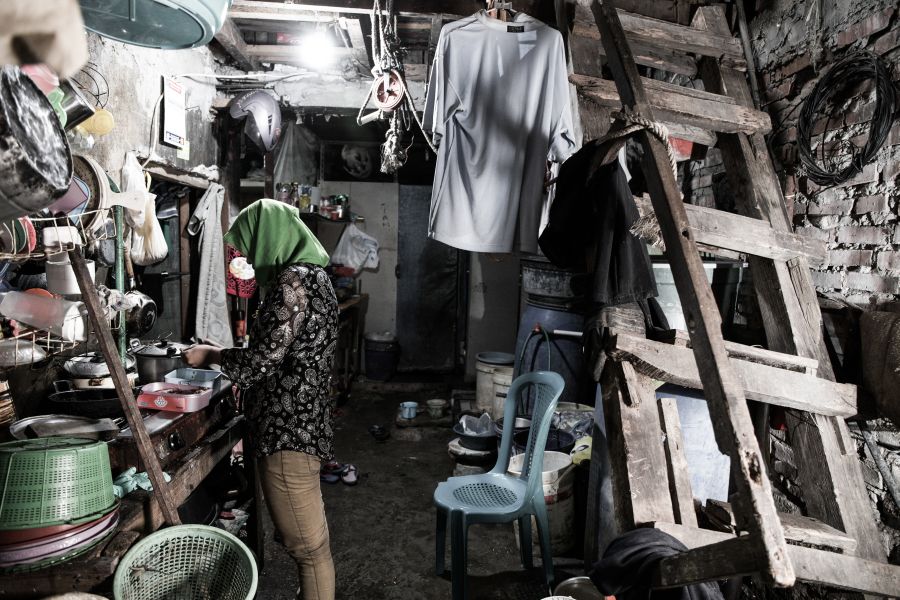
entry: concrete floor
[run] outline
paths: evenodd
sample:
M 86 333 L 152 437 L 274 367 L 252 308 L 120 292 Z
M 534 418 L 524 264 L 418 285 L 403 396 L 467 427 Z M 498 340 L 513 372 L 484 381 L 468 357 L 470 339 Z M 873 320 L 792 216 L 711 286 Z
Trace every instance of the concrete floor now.
M 452 474 L 453 464 L 447 453 L 447 442 L 453 438 L 449 428 L 394 428 L 393 421 L 398 403 L 408 400 L 421 401 L 434 397 L 449 397 L 449 393 L 409 392 L 373 392 L 357 391 L 336 420 L 337 460 L 357 464 L 362 478 L 357 486 L 323 484 L 323 493 L 331 536 L 331 546 L 336 566 L 337 599 L 443 599 L 451 597 L 449 570 L 441 578 L 434 573 L 435 545 L 435 513 L 432 498 L 435 485 Z M 550 595 L 543 586 L 539 568 L 525 572 L 519 561 L 512 525 L 478 526 L 469 529 L 469 565 L 470 598 L 474 600 L 538 600 Z M 281 545 L 274 541 L 271 521 L 266 521 L 265 565 L 260 577 L 258 598 L 268 600 L 293 600 L 297 582 L 296 567 Z M 556 561 L 557 581 L 578 574 L 579 561 Z M 392 438 L 379 444 L 367 432 L 372 424 L 391 425 Z M 446 564 L 449 568 L 449 541 Z

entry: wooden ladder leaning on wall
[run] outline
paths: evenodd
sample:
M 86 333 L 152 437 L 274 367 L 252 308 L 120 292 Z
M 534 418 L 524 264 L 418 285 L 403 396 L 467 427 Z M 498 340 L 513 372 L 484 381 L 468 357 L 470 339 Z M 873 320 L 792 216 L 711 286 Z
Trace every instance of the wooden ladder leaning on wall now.
M 688 551 L 661 561 L 657 587 L 669 587 L 748 574 L 759 574 L 768 584 L 785 587 L 801 580 L 868 594 L 891 596 L 900 591 L 900 568 L 888 565 L 845 418 L 856 415 L 856 387 L 837 383 L 821 336 L 821 315 L 809 271 L 810 261 L 822 261 L 825 245 L 794 234 L 763 134 L 772 129 L 768 115 L 753 108 L 745 73 L 748 67 L 739 41 L 732 37 L 721 7 L 699 7 L 690 27 L 619 11 L 598 0 L 579 0 L 574 27 L 569 39 L 574 74 L 569 79 L 580 89 L 582 125 L 587 129 L 610 118 L 596 109 L 605 106 L 669 126 L 674 134 L 720 148 L 740 215 L 684 204 L 663 143 L 644 129 L 636 134 L 644 150 L 642 166 L 689 330 L 690 347 L 659 343 L 613 331 L 608 335 L 603 387 L 615 515 L 593 515 L 596 493 L 590 499 L 586 561 L 597 560 L 598 549 L 611 539 L 598 539 L 596 519 L 613 519 L 612 532 L 648 525 L 670 533 L 688 546 Z M 677 410 L 671 402 L 656 400 L 653 379 L 704 389 L 719 449 L 731 458 L 735 495 L 731 506 L 740 536 L 698 528 L 681 442 Z M 747 255 L 764 323 L 769 351 L 724 341 L 720 316 L 697 246 L 728 256 Z M 747 399 L 787 407 L 789 432 L 809 517 L 779 514 L 776 510 L 766 464 L 757 441 Z M 637 64 L 702 78 L 705 92 L 639 76 Z M 615 82 L 601 79 L 597 38 Z

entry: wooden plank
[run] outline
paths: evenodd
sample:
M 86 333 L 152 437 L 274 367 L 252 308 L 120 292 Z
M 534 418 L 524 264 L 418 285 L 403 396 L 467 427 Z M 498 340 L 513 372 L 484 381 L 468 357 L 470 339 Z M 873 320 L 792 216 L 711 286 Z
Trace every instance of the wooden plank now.
M 351 42 L 351 46 L 355 53 L 356 60 L 368 68 L 371 67 L 368 55 L 365 38 L 363 32 L 361 23 L 359 18 L 341 18 L 339 22 L 345 29 L 348 33 Z
M 746 398 L 760 402 L 804 410 L 813 410 L 820 414 L 849 417 L 856 414 L 856 387 L 849 384 L 840 384 L 803 373 L 775 368 L 770 366 L 729 357 L 728 361 L 737 378 Z M 709 400 L 708 386 L 704 385 L 703 378 L 694 352 L 686 348 L 657 342 L 625 334 L 618 334 L 609 338 L 608 354 L 613 358 L 631 361 L 637 371 L 655 379 L 695 389 L 704 389 Z
M 214 38 L 235 61 L 240 68 L 246 71 L 255 71 L 260 69 L 259 62 L 247 54 L 247 45 L 240 30 L 231 18 L 226 18 L 222 28 L 215 34 Z
M 775 260 L 787 261 L 800 256 L 805 257 L 813 264 L 822 264 L 826 254 L 826 246 L 825 242 L 796 234 L 774 230 L 768 222 L 723 211 L 699 206 L 686 204 L 687 215 L 697 242 L 709 246 L 727 249 L 749 255 L 763 257 Z M 643 214 L 651 210 L 650 200 L 646 198 L 634 198 Z
M 105 314 L 100 306 L 98 297 L 84 259 L 78 248 L 69 252 L 69 257 L 91 325 L 110 371 L 123 411 L 134 436 L 154 489 L 154 496 L 161 505 L 161 512 L 167 522 L 172 525 L 181 525 L 176 505 L 164 479 L 162 471 L 136 402 L 135 398 L 110 330 Z
M 683 75 L 689 77 L 695 77 L 697 73 L 696 59 L 683 54 L 677 54 L 664 48 L 655 47 L 639 44 L 633 44 L 634 59 L 640 65 L 663 70 L 671 73 Z M 606 56 L 599 42 L 600 37 L 594 24 L 576 20 L 571 33 L 571 37 L 579 37 L 586 40 L 590 40 L 599 50 L 601 56 Z
M 712 545 L 699 546 L 661 560 L 653 584 L 653 589 L 677 587 L 707 581 L 712 581 L 752 574 L 766 571 L 766 564 L 757 550 L 756 540 L 749 536 L 729 537 Z M 784 557 L 787 563 L 787 548 Z M 790 585 L 777 587 L 791 587 L 793 580 Z
M 796 571 L 798 580 L 856 592 L 894 597 L 900 589 L 900 567 L 860 558 L 796 545 L 789 545 L 786 551 Z M 676 538 L 689 548 L 714 547 L 721 542 L 734 539 L 731 534 L 667 523 L 655 523 L 654 527 Z
M 155 161 L 151 161 L 143 169 L 155 178 L 205 190 L 209 187 L 211 180 L 201 176 L 187 172 L 181 169 Z M 143 161 L 147 157 L 138 156 Z
M 680 524 L 691 526 L 697 526 L 697 521 L 688 465 L 683 448 L 683 439 L 676 398 L 659 398 L 658 406 L 662 428 L 665 435 L 665 445 L 670 493 L 672 499 L 675 519 Z
M 654 390 L 649 379 L 635 371 L 630 364 L 609 360 L 604 370 L 602 389 L 613 497 L 616 510 L 606 518 L 612 518 L 615 526 L 605 528 L 599 546 L 604 549 L 612 539 L 623 532 L 646 523 L 675 520 L 666 471 L 666 459 Z
M 776 352 L 754 346 L 750 346 L 726 340 L 725 345 L 726 350 L 731 358 L 736 358 L 744 361 L 758 363 L 782 369 L 815 375 L 818 365 L 818 359 L 809 358 Z M 690 347 L 690 338 L 686 331 L 675 330 L 675 345 Z
M 720 59 L 734 68 L 746 69 L 746 62 L 740 41 L 729 34 L 698 30 L 691 27 L 619 10 L 618 17 L 629 43 L 670 52 L 688 53 Z M 582 24 L 593 25 L 589 21 L 585 24 L 576 11 L 576 27 L 580 35 L 589 35 Z
M 289 64 L 305 62 L 300 55 L 301 46 L 284 44 L 280 45 L 252 44 L 254 45 L 248 45 L 246 51 L 248 56 L 255 58 L 262 62 L 276 62 Z M 329 49 L 329 55 L 336 59 L 347 58 L 354 58 L 356 54 L 355 49 L 335 47 Z
M 644 149 L 643 170 L 660 226 L 693 345 L 697 363 L 702 368 L 701 377 L 719 448 L 731 458 L 736 490 L 743 498 L 742 506 L 753 535 L 752 546 L 747 549 L 767 583 L 783 586 L 792 585 L 795 579 L 792 567 L 786 559 L 784 535 L 775 509 L 771 487 L 740 382 L 734 372 L 725 348 L 721 330 L 721 318 L 692 235 L 678 184 L 669 163 L 665 145 L 646 131 L 640 131 L 637 136 Z M 610 67 L 625 109 L 650 120 L 656 118 L 633 59 L 616 11 L 599 0 L 578 0 L 589 4 L 599 27 Z
M 646 88 L 649 105 L 654 110 L 654 114 L 663 122 L 671 122 L 719 132 L 753 132 L 768 133 L 771 129 L 771 120 L 767 113 L 755 109 L 737 105 L 729 97 L 648 78 L 641 78 L 642 85 Z M 602 105 L 618 108 L 622 103 L 614 81 L 582 75 L 575 73 L 568 78 L 579 88 L 579 93 L 585 94 Z
M 229 11 L 230 17 L 258 20 L 273 20 L 296 21 L 315 19 L 333 21 L 335 14 L 370 15 L 372 11 L 371 6 L 363 7 L 356 3 L 339 2 L 331 3 L 321 2 L 313 4 L 305 2 L 281 3 L 252 0 L 234 0 Z M 434 14 L 432 0 L 401 0 L 397 5 L 397 16 L 412 18 Z M 464 14 L 472 13 L 471 3 L 464 0 L 458 0 L 448 5 L 446 2 L 441 4 L 441 8 L 445 8 L 446 17 L 451 20 L 459 19 Z
M 849 435 L 846 423 L 841 419 L 788 411 L 787 421 L 808 513 L 830 525 L 844 531 L 859 541 L 859 556 L 882 562 L 887 559 L 869 502 L 860 464 L 852 445 L 847 442 Z M 759 259 L 751 263 L 755 287 L 759 300 L 769 348 L 782 352 L 818 358 L 819 376 L 834 380 L 834 376 L 821 332 L 818 304 L 807 301 L 814 293 L 809 272 L 801 259 L 798 269 L 788 270 L 787 265 Z M 721 137 L 720 146 L 739 210 L 748 216 L 767 219 L 777 231 L 792 231 L 783 196 L 763 137 L 759 135 L 726 134 Z M 730 94 L 743 106 L 752 106 L 750 90 L 742 74 L 710 60 L 701 61 L 700 72 L 707 90 Z M 699 7 L 694 18 L 694 27 L 724 34 L 729 29 L 721 7 Z M 803 302 L 798 296 L 797 290 L 805 290 Z

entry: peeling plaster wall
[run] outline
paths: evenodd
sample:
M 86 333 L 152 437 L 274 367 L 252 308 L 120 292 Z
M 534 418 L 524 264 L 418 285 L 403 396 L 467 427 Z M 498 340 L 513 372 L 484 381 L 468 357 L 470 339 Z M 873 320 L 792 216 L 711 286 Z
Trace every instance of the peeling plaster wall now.
M 109 85 L 109 97 L 106 107 L 115 117 L 115 127 L 111 133 L 98 139 L 93 148 L 87 152 L 103 166 L 114 180 L 118 181 L 125 153 L 132 150 L 146 156 L 150 145 L 151 117 L 156 101 L 162 90 L 162 76 L 229 72 L 207 47 L 183 50 L 158 50 L 129 45 L 88 32 L 90 60 L 105 77 Z M 218 145 L 213 125 L 215 116 L 211 109 L 217 93 L 212 81 L 207 83 L 184 78 L 179 78 L 186 89 L 186 115 L 190 154 L 188 161 L 176 158 L 176 149 L 157 142 L 155 151 L 160 161 L 185 170 L 190 170 L 199 165 L 215 166 L 218 158 Z

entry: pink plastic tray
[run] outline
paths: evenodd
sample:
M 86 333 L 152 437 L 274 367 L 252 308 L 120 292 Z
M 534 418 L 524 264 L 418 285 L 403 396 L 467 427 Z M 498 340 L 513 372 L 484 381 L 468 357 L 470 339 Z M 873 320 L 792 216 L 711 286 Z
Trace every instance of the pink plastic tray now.
M 212 389 L 191 385 L 158 382 L 144 385 L 137 399 L 138 406 L 142 408 L 184 413 L 194 412 L 204 409 L 209 405 L 212 395 Z

